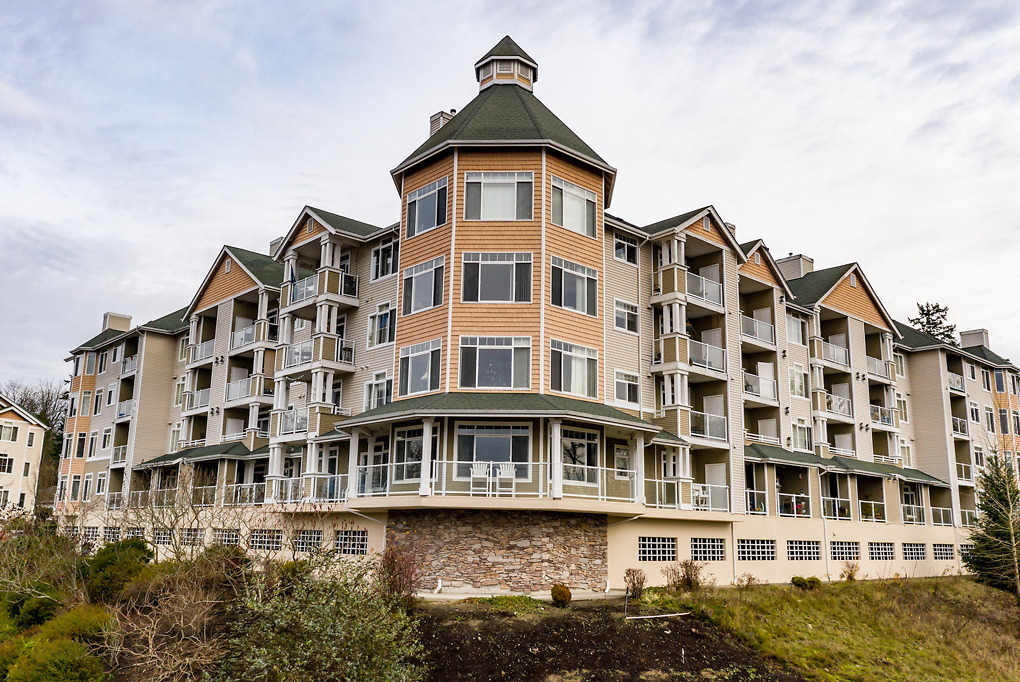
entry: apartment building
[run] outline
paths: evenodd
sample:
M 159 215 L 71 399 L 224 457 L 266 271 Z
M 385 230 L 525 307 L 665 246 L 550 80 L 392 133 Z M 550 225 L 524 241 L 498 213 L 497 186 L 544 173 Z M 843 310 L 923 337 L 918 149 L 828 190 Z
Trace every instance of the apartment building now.
M 107 315 L 102 333 L 73 351 L 75 404 L 69 413 L 59 504 L 64 523 L 92 540 L 144 534 L 157 546 L 239 543 L 254 551 L 294 553 L 329 547 L 350 555 L 382 550 L 386 542 L 414 541 L 426 565 L 427 587 L 453 591 L 534 592 L 561 580 L 582 591 L 622 587 L 625 568 L 644 568 L 653 584 L 666 563 L 693 557 L 724 583 L 745 572 L 773 582 L 804 574 L 837 577 L 846 561 L 859 562 L 865 575 L 935 575 L 958 568 L 975 511 L 974 474 L 992 448 L 1016 452 L 1018 369 L 989 350 L 987 336 L 968 332 L 957 349 L 892 320 L 857 262 L 818 270 L 806 255 L 775 259 L 762 239 L 743 241 L 712 205 L 642 226 L 608 213 L 617 171 L 534 96 L 539 65 L 507 36 L 474 65 L 479 94 L 460 111 L 432 115 L 428 139 L 390 172 L 401 206 L 393 223 L 379 227 L 306 205 L 265 254 L 224 246 L 186 308 L 134 329 L 125 316 Z M 990 444 L 955 430 L 970 413 L 973 400 Z
M 30 510 L 34 508 L 37 489 L 37 483 L 46 427 L 44 423 L 8 397 L 0 393 L 0 511 L 13 508 Z

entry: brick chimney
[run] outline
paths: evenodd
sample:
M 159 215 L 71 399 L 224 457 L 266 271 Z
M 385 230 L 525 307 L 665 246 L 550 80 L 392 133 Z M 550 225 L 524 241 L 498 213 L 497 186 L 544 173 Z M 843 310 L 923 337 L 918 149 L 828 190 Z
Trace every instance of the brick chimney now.
M 776 262 L 781 272 L 786 279 L 796 279 L 804 276 L 814 271 L 813 259 L 802 254 L 793 255 L 792 253 L 787 257 L 779 259 Z

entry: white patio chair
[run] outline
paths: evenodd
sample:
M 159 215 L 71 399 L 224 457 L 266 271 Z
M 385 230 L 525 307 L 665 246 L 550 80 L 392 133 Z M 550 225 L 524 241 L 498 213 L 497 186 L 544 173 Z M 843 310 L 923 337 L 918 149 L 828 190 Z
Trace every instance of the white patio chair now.
M 496 472 L 495 486 L 497 494 L 510 494 L 512 497 L 516 491 L 516 465 L 511 462 L 503 462 L 498 464 Z
M 480 493 L 488 495 L 490 491 L 490 470 L 491 464 L 488 462 L 474 462 L 471 464 L 470 477 L 470 486 L 469 491 L 472 495 L 476 493 Z

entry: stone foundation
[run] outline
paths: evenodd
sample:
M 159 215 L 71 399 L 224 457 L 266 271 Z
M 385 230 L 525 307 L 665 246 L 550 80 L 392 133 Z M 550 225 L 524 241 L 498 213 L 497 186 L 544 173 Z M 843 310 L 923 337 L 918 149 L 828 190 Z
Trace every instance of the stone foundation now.
M 600 591 L 605 589 L 607 577 L 607 523 L 606 516 L 568 513 L 458 510 L 391 511 L 388 518 L 387 543 L 411 542 L 425 567 L 422 588 L 433 589 L 441 579 L 444 591 L 529 593 L 548 591 L 554 583 L 563 582 L 572 589 Z

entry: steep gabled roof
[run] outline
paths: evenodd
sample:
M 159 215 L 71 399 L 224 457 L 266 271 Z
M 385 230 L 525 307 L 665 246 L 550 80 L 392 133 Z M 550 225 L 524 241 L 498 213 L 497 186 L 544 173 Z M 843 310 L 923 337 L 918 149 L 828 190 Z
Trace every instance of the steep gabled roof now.
M 767 264 L 779 283 L 780 283 L 788 298 L 793 298 L 793 293 L 785 277 L 762 239 L 758 239 L 738 244 L 746 259 L 749 260 L 754 252 L 760 250 L 765 256 Z
M 811 272 L 799 278 L 788 280 L 788 284 L 796 299 L 796 303 L 807 306 L 814 305 L 833 289 L 836 285 L 855 266 L 854 262 Z
M 901 337 L 897 343 L 903 346 L 915 350 L 942 347 L 951 348 L 950 345 L 934 336 L 905 324 L 898 321 L 894 321 L 898 332 L 900 333 Z
M 37 417 L 16 403 L 4 394 L 0 392 L 0 407 L 5 411 L 9 409 L 12 410 L 28 422 L 44 429 L 49 429 L 49 427 Z
M 529 63 L 535 70 L 535 80 L 537 80 L 537 63 L 507 34 L 491 49 L 474 64 L 476 68 L 491 58 L 504 57 L 517 57 Z
M 259 283 L 270 288 L 279 288 L 283 280 L 283 265 L 267 255 L 233 246 L 224 247 L 244 269 Z
M 706 216 L 710 216 L 726 242 L 733 250 L 738 259 L 738 263 L 746 262 L 746 256 L 744 252 L 723 219 L 711 204 L 679 215 L 644 226 L 642 230 L 653 236 L 671 230 L 687 228 L 698 220 Z
M 962 350 L 991 364 L 1005 367 L 1012 366 L 1010 360 L 999 355 L 985 346 L 979 345 L 962 348 Z

